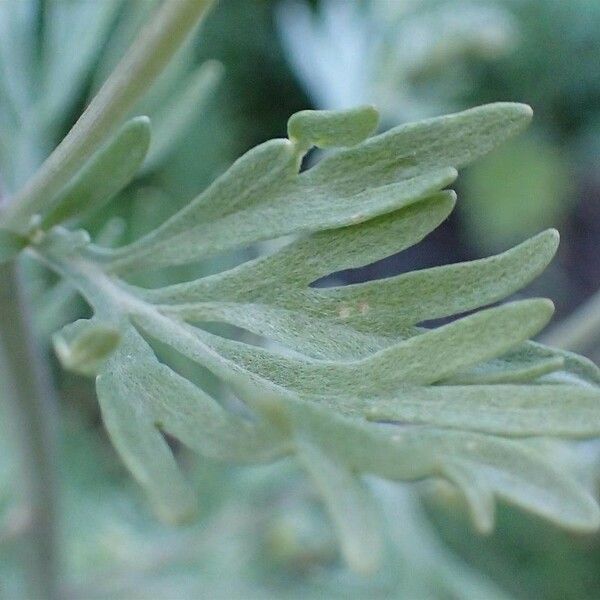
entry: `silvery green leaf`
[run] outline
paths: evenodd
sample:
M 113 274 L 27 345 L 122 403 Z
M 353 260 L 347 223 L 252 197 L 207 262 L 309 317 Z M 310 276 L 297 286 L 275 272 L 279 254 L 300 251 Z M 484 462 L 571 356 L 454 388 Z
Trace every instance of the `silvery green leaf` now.
M 558 236 L 555 231 L 549 230 L 501 254 L 485 259 L 417 271 L 379 281 L 324 290 L 320 293 L 330 302 L 331 308 L 324 306 L 319 307 L 325 314 L 346 309 L 346 320 L 363 330 L 394 332 L 398 327 L 469 311 L 502 299 L 520 289 L 543 271 L 554 255 L 558 244 Z
M 143 162 L 150 144 L 150 120 L 146 117 L 136 117 L 125 123 L 113 138 L 97 153 L 89 161 L 72 181 L 52 201 L 53 208 L 43 217 L 41 227 L 48 228 L 75 217 L 80 219 L 90 212 L 99 209 L 131 181 Z
M 307 110 L 296 113 L 288 121 L 288 138 L 308 147 L 314 146 L 322 148 L 346 146 L 352 146 L 361 142 L 374 132 L 378 124 L 379 115 L 376 109 L 370 106 L 364 106 L 341 111 L 317 111 Z
M 151 349 L 139 334 L 132 329 L 128 333 L 128 344 L 137 354 L 136 360 L 122 367 L 122 375 L 115 376 L 127 380 L 129 385 L 147 389 L 147 405 L 153 412 L 155 422 L 166 432 L 176 437 L 190 447 L 207 456 L 243 462 L 256 462 L 271 460 L 286 453 L 288 445 L 276 432 L 265 426 L 258 418 L 250 419 L 229 412 L 202 390 L 158 361 Z
M 289 444 L 280 434 L 257 419 L 253 420 L 228 412 L 206 393 L 158 361 L 148 344 L 133 328 L 127 327 L 121 345 L 100 370 L 96 383 L 103 417 L 110 436 L 124 462 L 134 476 L 147 490 L 159 515 L 169 521 L 180 521 L 188 518 L 194 505 L 190 492 L 160 431 L 174 435 L 185 444 L 206 456 L 241 462 L 259 462 L 276 459 L 290 452 Z
M 358 476 L 350 471 L 347 466 L 332 459 L 312 443 L 299 437 L 296 442 L 298 459 L 310 475 L 325 501 L 338 535 L 342 552 L 348 565 L 360 573 L 371 574 L 379 568 L 383 547 L 383 538 L 378 514 L 372 498 L 368 494 Z
M 191 321 L 224 321 L 282 343 L 291 349 L 319 358 L 356 358 L 393 344 L 395 338 L 408 336 L 415 333 L 410 326 L 426 318 L 437 318 L 471 310 L 503 298 L 522 287 L 541 272 L 553 256 L 558 242 L 555 232 L 547 231 L 502 254 L 482 260 L 413 272 L 401 276 L 344 287 L 304 290 L 311 267 L 301 268 L 304 256 L 310 254 L 310 239 L 293 243 L 273 256 L 197 282 L 164 288 L 148 294 L 149 299 L 184 303 L 160 307 L 163 312 Z M 369 229 L 365 225 L 319 233 L 313 244 L 317 250 L 313 260 L 318 266 L 321 255 L 327 263 L 327 244 L 334 249 L 333 254 L 343 260 L 346 249 L 345 266 L 358 266 L 352 260 L 362 262 L 361 249 L 370 248 Z M 418 214 L 423 202 L 398 214 L 381 217 L 380 231 L 388 234 L 376 247 L 383 246 L 396 240 L 403 247 L 403 235 L 419 235 L 408 215 L 408 210 Z M 562 359 L 555 357 L 524 367 L 521 376 L 532 378 L 562 366 Z M 504 360 L 497 376 L 507 376 L 507 366 Z M 235 300 L 247 300 L 239 303 L 223 302 L 230 292 Z M 405 224 L 410 233 L 399 227 L 388 227 L 396 222 Z M 221 298 L 220 302 L 202 301 L 216 296 Z
M 448 216 L 455 204 L 455 195 L 451 192 L 441 192 L 408 207 L 355 225 L 315 233 L 309 236 L 301 237 L 273 254 L 246 262 L 233 269 L 194 281 L 141 292 L 149 301 L 159 304 L 185 304 L 208 301 L 253 302 L 273 301 L 273 289 L 283 290 L 290 286 L 307 288 L 310 283 L 330 273 L 344 269 L 368 264 L 386 256 L 405 249 L 419 242 Z
M 573 353 L 556 348 L 551 348 L 532 341 L 527 341 L 515 350 L 493 360 L 476 366 L 466 371 L 457 373 L 442 382 L 449 385 L 511 383 L 523 383 L 536 380 L 549 383 L 566 383 L 596 387 L 600 384 L 600 370 L 591 360 Z
M 564 357 L 558 355 L 540 356 L 539 352 L 531 350 L 530 344 L 526 343 L 515 350 L 500 357 L 474 367 L 461 373 L 457 373 L 444 381 L 445 384 L 454 385 L 495 384 L 506 383 L 526 383 L 537 379 L 547 374 L 562 370 L 567 370 Z
M 359 419 L 331 414 L 327 419 L 324 409 L 312 404 L 296 405 L 294 418 L 310 429 L 313 437 L 324 451 L 356 470 L 377 475 L 389 479 L 416 479 L 436 475 L 445 477 L 457 485 L 455 469 L 457 465 L 498 497 L 530 510 L 564 526 L 579 530 L 592 530 L 600 526 L 600 509 L 586 488 L 575 478 L 565 473 L 551 463 L 552 458 L 525 444 L 495 436 L 427 427 L 413 426 L 398 427 L 393 425 L 377 424 L 367 425 Z M 446 467 L 450 467 L 450 474 L 446 475 Z
M 380 421 L 422 424 L 510 436 L 535 436 L 542 435 L 562 437 L 594 437 L 600 435 L 600 389 L 575 385 L 560 384 L 548 385 L 504 385 L 469 385 L 416 387 L 401 391 L 393 398 L 378 398 L 362 402 L 363 414 L 372 420 Z
M 65 368 L 81 374 L 93 376 L 97 374 L 103 364 L 118 345 L 121 337 L 120 329 L 111 323 L 105 323 L 95 320 L 86 320 L 82 319 L 68 325 L 53 336 L 53 344 L 57 355 L 60 361 Z
M 444 468 L 444 474 L 447 479 L 455 485 L 463 496 L 467 504 L 472 521 L 476 529 L 481 533 L 490 533 L 493 529 L 495 518 L 495 503 L 494 496 L 491 489 L 483 482 L 476 477 L 470 470 L 464 468 L 458 463 L 447 463 Z
M 479 487 L 491 489 L 497 497 L 508 501 L 520 507 L 533 512 L 559 525 L 576 531 L 589 532 L 596 530 L 600 525 L 600 511 L 596 500 L 584 485 L 570 474 L 548 462 L 545 455 L 523 444 L 513 447 L 508 447 L 510 441 L 499 438 L 489 437 L 474 447 L 481 456 L 474 460 L 458 461 L 462 468 L 470 470 Z M 440 468 L 444 474 L 445 465 Z
M 488 578 L 453 553 L 442 541 L 434 525 L 429 518 L 415 489 L 405 485 L 399 485 L 386 481 L 379 480 L 371 482 L 386 518 L 386 529 L 393 538 L 399 555 L 397 562 L 406 565 L 407 580 L 415 572 L 419 582 L 418 591 L 413 597 L 429 597 L 441 600 L 448 597 L 463 598 L 475 598 L 483 600 L 509 600 L 509 596 L 504 593 Z
M 361 222 L 384 213 L 391 212 L 419 201 L 448 185 L 457 177 L 453 168 L 440 169 L 377 188 L 364 190 L 349 196 L 335 196 L 326 183 L 315 187 L 290 179 L 289 166 L 297 167 L 298 160 L 289 141 L 273 141 L 255 149 L 256 155 L 243 157 L 250 163 L 242 167 L 249 172 L 243 177 L 251 177 L 251 172 L 270 169 L 269 177 L 264 182 L 259 179 L 252 185 L 245 186 L 242 195 L 242 206 L 233 206 L 224 214 L 214 214 L 213 199 L 219 211 L 225 212 L 228 199 L 236 197 L 241 176 L 230 174 L 231 181 L 227 182 L 225 174 L 210 190 L 220 188 L 205 204 L 188 206 L 198 208 L 193 211 L 185 209 L 165 223 L 165 230 L 159 229 L 128 247 L 116 250 L 109 268 L 116 272 L 128 271 L 134 268 L 154 268 L 191 262 L 260 241 L 294 233 L 336 228 Z M 182 224 L 178 219 L 184 219 L 191 227 L 176 231 Z M 151 264 L 147 262 L 148 253 L 153 253 L 154 258 Z M 165 232 L 172 224 L 172 232 Z
M 427 196 L 451 183 L 456 175 L 455 168 L 464 166 L 525 126 L 531 118 L 531 109 L 525 105 L 499 103 L 396 128 L 353 147 L 335 152 L 325 157 L 313 168 L 298 175 L 301 159 L 307 149 L 287 140 L 272 140 L 248 152 L 202 194 L 151 234 L 113 254 L 111 269 L 117 271 L 185 263 L 257 241 L 293 233 L 329 229 L 362 222 L 408 205 Z M 343 143 L 347 136 L 345 127 L 339 134 Z M 150 254 L 154 257 L 151 266 L 146 259 Z
M 161 513 L 174 520 L 182 519 L 194 503 L 162 433 L 168 433 L 203 455 L 238 462 L 264 462 L 296 453 L 317 483 L 332 514 L 348 561 L 364 568 L 377 546 L 375 538 L 361 548 L 359 531 L 373 518 L 359 482 L 363 473 L 400 481 L 442 476 L 462 491 L 478 528 L 487 532 L 493 524 L 494 498 L 503 498 L 571 529 L 588 530 L 600 525 L 599 508 L 585 487 L 548 453 L 529 441 L 528 437 L 589 438 L 599 435 L 599 369 L 584 359 L 530 342 L 552 316 L 553 303 L 539 298 L 485 308 L 522 288 L 545 268 L 556 250 L 558 235 L 547 231 L 499 255 L 467 263 L 443 266 L 345 287 L 320 287 L 310 285 L 335 271 L 365 265 L 417 243 L 444 220 L 454 206 L 455 194 L 441 189 L 457 175 L 455 170 L 488 150 L 527 123 L 529 108 L 501 103 L 407 126 L 359 142 L 375 124 L 370 109 L 329 113 L 304 113 L 290 120 L 290 140 L 272 140 L 247 153 L 185 209 L 133 244 L 113 250 L 91 246 L 85 234 L 55 227 L 33 242 L 32 251 L 75 286 L 94 310 L 94 319 L 115 323 L 123 339 L 101 368 L 97 383 L 104 420 L 116 447 Z M 299 235 L 275 252 L 207 277 L 158 289 L 142 289 L 121 278 L 124 272 L 183 263 L 252 242 L 290 233 Z M 232 411 L 175 370 L 172 364 L 185 358 L 209 370 L 238 398 Z M 207 324 L 215 322 L 237 326 L 284 347 L 263 347 L 208 331 Z M 328 153 L 316 166 L 299 174 L 300 161 L 309 144 L 354 146 Z M 436 328 L 423 327 L 428 320 L 456 315 L 460 318 Z M 175 352 L 163 362 L 153 352 L 154 344 Z
M 97 379 L 96 385 L 104 424 L 114 445 L 124 462 L 135 478 L 146 491 L 157 514 L 167 522 L 179 522 L 189 520 L 196 512 L 196 500 L 195 495 L 178 467 L 169 445 L 156 426 L 155 416 L 147 400 L 150 391 L 137 381 L 128 377 L 129 366 L 146 353 L 147 349 L 129 334 L 124 338 L 120 346 L 107 361 L 106 367 Z
M 389 392 L 407 384 L 429 385 L 467 367 L 502 354 L 538 332 L 548 321 L 554 308 L 548 300 L 534 300 L 516 302 L 485 310 L 395 344 L 362 359 L 351 361 L 322 361 L 301 357 L 295 357 L 219 337 L 190 326 L 143 314 L 135 315 L 135 321 L 151 335 L 170 345 L 179 352 L 211 369 L 233 371 L 233 365 L 283 388 L 310 394 L 338 394 L 369 395 Z
M 527 342 L 526 347 L 527 351 L 544 359 L 561 358 L 564 362 L 566 373 L 575 377 L 580 381 L 595 386 L 600 385 L 600 368 L 590 360 L 574 353 L 556 348 L 551 348 L 535 342 Z

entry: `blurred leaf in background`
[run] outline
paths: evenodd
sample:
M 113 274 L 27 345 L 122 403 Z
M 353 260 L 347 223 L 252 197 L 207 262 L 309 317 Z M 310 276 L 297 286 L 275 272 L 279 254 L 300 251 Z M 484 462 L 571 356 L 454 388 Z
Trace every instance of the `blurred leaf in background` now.
M 575 201 L 570 178 L 569 164 L 558 148 L 537 136 L 526 135 L 500 148 L 467 171 L 462 183 L 463 199 L 458 208 L 461 214 L 466 237 L 479 252 L 486 253 L 495 251 L 529 236 L 543 228 L 560 225 Z

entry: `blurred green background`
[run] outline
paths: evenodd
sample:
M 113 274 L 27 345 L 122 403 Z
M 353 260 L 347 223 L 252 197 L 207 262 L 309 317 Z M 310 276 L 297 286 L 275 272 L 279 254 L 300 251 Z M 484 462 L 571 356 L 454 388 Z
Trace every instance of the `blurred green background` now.
M 349 282 L 478 257 L 505 249 L 544 228 L 558 227 L 563 240 L 555 263 L 526 293 L 551 297 L 557 305 L 557 321 L 566 316 L 600 288 L 600 2 L 596 0 L 280 0 L 221 0 L 197 34 L 135 112 L 150 115 L 159 141 L 140 177 L 118 198 L 84 223 L 103 244 L 118 244 L 140 235 L 186 203 L 247 149 L 269 138 L 285 136 L 287 117 L 304 108 L 335 109 L 369 102 L 381 108 L 381 129 L 495 100 L 525 101 L 535 109 L 535 120 L 529 131 L 469 169 L 458 179 L 458 211 L 417 248 L 341 276 Z M 312 492 L 291 463 L 245 470 L 206 462 L 180 451 L 180 457 L 197 483 L 203 505 L 201 521 L 177 530 L 157 523 L 104 437 L 91 381 L 61 371 L 53 361 L 61 408 L 61 524 L 67 592 L 72 598 L 492 598 L 498 589 L 519 599 L 600 599 L 600 537 L 569 535 L 514 509 L 500 508 L 497 532 L 484 539 L 473 532 L 457 499 L 449 490 L 433 499 L 425 486 L 419 499 L 409 494 L 390 534 L 390 560 L 384 571 L 372 579 L 350 574 L 341 566 L 330 526 Z M 157 3 L 151 0 L 0 0 L 0 126 L 11 138 L 0 140 L 0 198 L 17 190 L 68 129 Z M 5 598 L 20 598 L 25 560 L 18 536 L 26 517 L 19 509 L 19 466 L 8 413 L 2 407 L 0 445 L 0 590 Z M 29 265 L 31 292 L 36 299 L 37 335 L 49 349 L 49 333 L 87 310 L 71 291 L 38 266 Z M 179 270 L 180 278 L 222 269 L 261 251 L 253 247 L 240 254 Z M 579 449 L 577 460 L 597 461 L 598 449 L 594 444 Z M 154 286 L 166 275 L 154 272 L 137 283 Z M 600 342 L 585 349 L 590 358 L 600 359 Z M 208 377 L 196 370 L 190 377 Z

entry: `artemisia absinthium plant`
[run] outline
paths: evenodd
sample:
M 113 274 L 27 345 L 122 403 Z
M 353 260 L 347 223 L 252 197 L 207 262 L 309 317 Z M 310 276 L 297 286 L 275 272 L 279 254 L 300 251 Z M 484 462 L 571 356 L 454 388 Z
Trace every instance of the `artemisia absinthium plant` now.
M 67 137 L 1 217 L 0 252 L 5 262 L 25 251 L 75 287 L 93 310 L 93 318 L 75 321 L 54 335 L 55 350 L 65 368 L 94 377 L 104 423 L 117 451 L 162 518 L 176 523 L 193 516 L 196 496 L 178 466 L 164 433 L 207 457 L 240 463 L 263 463 L 294 455 L 315 483 L 331 515 L 345 559 L 355 569 L 368 572 L 378 567 L 382 546 L 377 511 L 362 479 L 365 474 L 400 482 L 443 477 L 463 494 L 478 530 L 489 531 L 493 525 L 496 496 L 574 530 L 593 530 L 600 524 L 600 509 L 587 488 L 532 442 L 531 438 L 582 439 L 600 435 L 600 372 L 587 359 L 529 342 L 551 319 L 553 304 L 546 299 L 526 299 L 489 307 L 519 290 L 544 270 L 558 248 L 558 233 L 548 230 L 497 256 L 346 286 L 323 287 L 312 285 L 327 275 L 368 264 L 416 244 L 452 212 L 457 197 L 449 188 L 462 168 L 528 125 L 532 112 L 525 104 L 498 103 L 398 127 L 377 136 L 378 112 L 370 105 L 340 112 L 303 111 L 290 117 L 287 138 L 268 141 L 248 152 L 182 210 L 138 241 L 112 250 L 96 245 L 76 223 L 83 213 L 113 197 L 141 169 L 151 143 L 151 124 L 145 116 L 121 121 L 176 48 L 175 30 L 181 40 L 206 5 L 198 0 L 175 3 L 147 29 Z M 132 274 L 193 263 L 259 242 L 291 236 L 278 250 L 211 276 L 154 289 L 137 287 L 128 280 Z M 240 410 L 225 405 L 156 357 L 156 344 L 164 345 L 215 374 L 240 401 Z M 211 333 L 213 323 L 225 323 L 270 341 L 266 346 Z M 314 166 L 302 172 L 302 159 L 313 146 L 328 150 Z M 444 326 L 425 328 L 423 322 L 460 315 Z

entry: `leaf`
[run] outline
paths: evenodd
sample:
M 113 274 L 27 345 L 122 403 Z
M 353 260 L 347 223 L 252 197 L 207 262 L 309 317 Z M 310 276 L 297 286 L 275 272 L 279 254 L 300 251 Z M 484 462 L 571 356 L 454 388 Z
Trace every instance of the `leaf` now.
M 295 418 L 309 428 L 325 453 L 336 457 L 352 469 L 377 475 L 389 479 L 417 479 L 436 474 L 446 477 L 455 483 L 455 464 L 465 470 L 482 485 L 498 496 L 530 510 L 566 527 L 584 531 L 595 530 L 600 524 L 600 509 L 587 490 L 575 479 L 557 469 L 537 450 L 519 442 L 494 436 L 426 427 L 405 426 L 401 428 L 391 425 L 376 424 L 366 425 L 358 419 L 329 415 L 324 410 L 313 405 L 303 405 L 295 409 Z M 450 467 L 450 476 L 446 475 L 446 466 Z
M 559 357 L 564 361 L 565 371 L 573 375 L 582 382 L 592 385 L 600 385 L 600 369 L 590 360 L 574 353 L 556 348 L 551 348 L 535 342 L 528 342 L 526 345 L 527 350 L 532 353 L 544 358 L 554 358 Z
M 411 326 L 424 319 L 438 318 L 473 309 L 501 299 L 524 286 L 543 270 L 555 253 L 558 237 L 552 229 L 500 255 L 478 261 L 428 269 L 382 280 L 342 287 L 296 291 L 299 285 L 303 286 L 322 274 L 321 270 L 311 273 L 309 260 L 320 270 L 327 264 L 326 247 L 334 248 L 329 257 L 329 268 L 336 258 L 354 266 L 371 246 L 388 250 L 386 242 L 398 249 L 406 246 L 405 241 L 420 237 L 419 222 L 409 218 L 409 212 L 426 215 L 427 204 L 423 203 L 382 218 L 379 224 L 381 239 L 371 241 L 365 225 L 319 234 L 313 243 L 317 250 L 310 259 L 310 239 L 293 243 L 273 256 L 200 281 L 161 289 L 146 295 L 151 300 L 169 302 L 169 306 L 161 306 L 162 312 L 191 321 L 224 321 L 282 343 L 290 348 L 318 358 L 353 358 L 379 350 L 415 333 Z M 562 359 L 555 357 L 533 368 L 542 368 L 540 375 L 562 365 Z M 203 302 L 204 298 L 220 298 L 220 302 Z M 248 302 L 238 303 L 223 302 L 229 298 Z M 501 372 L 506 375 L 506 366 L 503 362 Z
M 93 246 L 84 232 L 55 227 L 33 243 L 32 251 L 75 286 L 94 310 L 94 319 L 116 324 L 123 342 L 100 368 L 97 384 L 106 426 L 124 460 L 163 514 L 178 521 L 192 503 L 162 431 L 204 455 L 234 462 L 257 463 L 296 454 L 316 482 L 332 516 L 348 561 L 360 568 L 375 568 L 379 541 L 360 532 L 374 533 L 373 516 L 360 482 L 364 473 L 403 482 L 441 476 L 460 488 L 479 530 L 488 531 L 493 523 L 493 498 L 503 498 L 569 528 L 586 531 L 600 525 L 599 507 L 562 461 L 531 443 L 529 437 L 561 439 L 597 437 L 600 432 L 600 376 L 597 368 L 582 358 L 530 342 L 553 314 L 552 302 L 540 298 L 484 308 L 522 288 L 545 268 L 556 250 L 559 236 L 549 230 L 499 255 L 467 263 L 443 266 L 345 287 L 319 287 L 312 284 L 335 271 L 365 265 L 417 243 L 445 219 L 455 204 L 455 193 L 442 190 L 456 175 L 455 171 L 522 127 L 530 117 L 528 107 L 503 103 L 406 126 L 361 142 L 373 117 L 369 109 L 331 113 L 304 113 L 290 120 L 291 140 L 272 140 L 247 153 L 187 207 L 137 242 L 114 250 Z M 298 236 L 274 252 L 220 273 L 158 289 L 142 289 L 124 280 L 124 273 L 185 263 L 238 246 L 293 233 Z M 235 409 L 226 408 L 172 367 L 185 358 L 213 373 L 236 399 Z M 309 143 L 356 145 L 329 153 L 314 167 L 299 174 L 300 161 Z M 256 346 L 246 332 L 239 341 L 207 326 L 213 322 L 237 326 L 268 339 L 268 347 Z M 455 320 L 433 329 L 423 326 L 432 319 L 458 315 Z M 151 347 L 155 345 L 171 350 L 159 362 Z
M 336 529 L 343 554 L 348 565 L 359 573 L 370 575 L 379 568 L 383 548 L 382 545 L 381 524 L 378 519 L 376 509 L 358 477 L 352 473 L 342 464 L 338 464 L 312 444 L 301 439 L 297 443 L 298 459 L 313 479 L 325 502 Z
M 119 329 L 112 324 L 91 320 L 79 320 L 63 328 L 59 333 L 53 335 L 53 345 L 61 364 L 67 369 L 86 375 L 95 375 L 106 360 L 118 345 L 121 337 Z
M 429 425 L 512 436 L 531 436 L 542 435 L 562 437 L 594 437 L 600 435 L 600 390 L 576 385 L 540 385 L 502 385 L 436 386 L 407 389 L 394 398 L 378 398 L 364 402 L 363 413 L 371 420 Z
M 293 357 L 222 338 L 183 324 L 169 325 L 168 320 L 154 317 L 148 313 L 135 315 L 135 321 L 149 334 L 167 343 L 179 352 L 211 369 L 233 373 L 237 367 L 286 389 L 309 394 L 336 394 L 369 395 L 389 392 L 407 384 L 430 384 L 440 380 L 456 371 L 501 354 L 538 332 L 548 322 L 553 310 L 552 304 L 544 300 L 526 300 L 488 309 L 396 344 L 360 360 L 343 362 L 309 360 L 303 357 Z M 215 350 L 222 359 L 214 357 Z
M 553 257 L 558 245 L 557 231 L 549 230 L 501 254 L 485 259 L 417 271 L 383 280 L 325 290 L 321 292 L 334 307 L 349 307 L 348 320 L 368 331 L 384 330 L 391 333 L 401 326 L 469 311 L 504 298 L 521 288 L 540 274 Z
M 419 242 L 448 216 L 455 204 L 455 195 L 450 192 L 442 192 L 403 209 L 377 217 L 363 223 L 320 232 L 297 239 L 273 254 L 246 262 L 233 269 L 194 281 L 141 292 L 149 301 L 160 304 L 170 304 L 212 301 L 263 301 L 272 299 L 274 288 L 278 290 L 288 286 L 305 287 L 317 279 L 335 271 L 368 264 L 388 255 L 405 249 Z
M 469 370 L 457 373 L 444 381 L 445 384 L 458 385 L 492 384 L 505 383 L 526 383 L 537 379 L 547 374 L 566 369 L 564 356 L 556 355 L 540 356 L 539 352 L 532 350 L 528 342 L 517 349 L 498 358 L 476 366 Z
M 425 198 L 454 181 L 457 172 L 451 168 L 438 170 L 375 189 L 362 191 L 350 196 L 333 197 L 327 190 L 292 183 L 281 191 L 281 181 L 290 178 L 282 169 L 273 168 L 265 185 L 259 180 L 255 186 L 249 186 L 244 194 L 262 198 L 256 205 L 249 197 L 244 208 L 231 207 L 232 214 L 213 215 L 211 210 L 198 210 L 191 214 L 180 213 L 165 223 L 165 227 L 173 222 L 173 233 L 164 235 L 160 228 L 125 250 L 121 249 L 114 251 L 115 261 L 108 267 L 115 272 L 141 268 L 152 268 L 187 263 L 260 241 L 293 233 L 341 227 L 367 220 L 380 214 L 394 211 Z M 289 142 L 285 141 L 280 144 L 276 142 L 259 156 L 252 156 L 248 166 L 248 170 L 263 170 L 267 164 L 277 164 L 286 153 L 290 163 L 297 163 L 297 157 L 291 154 Z M 226 198 L 236 196 L 238 191 L 223 183 L 219 206 L 223 206 Z M 188 221 L 189 225 L 198 224 L 180 232 L 175 231 L 180 216 Z M 148 253 L 156 253 L 151 263 L 147 261 Z M 233 176 L 236 185 L 240 178 Z M 278 191 L 268 189 L 269 184 Z
M 147 404 L 148 391 L 137 383 L 120 374 L 126 371 L 128 363 L 134 360 L 132 355 L 128 355 L 127 339 L 108 361 L 108 369 L 98 377 L 96 386 L 104 424 L 114 445 L 125 464 L 141 486 L 145 489 L 158 516 L 165 521 L 175 523 L 188 521 L 197 511 L 195 496 L 179 469 L 167 442 L 156 427 L 153 414 Z
M 288 120 L 288 137 L 303 146 L 309 147 L 313 146 L 325 148 L 356 145 L 372 134 L 378 125 L 379 115 L 376 109 L 371 106 L 365 106 L 339 111 L 319 111 L 307 110 L 296 113 Z
M 75 217 L 80 220 L 92 211 L 98 210 L 131 181 L 143 162 L 150 144 L 150 120 L 146 117 L 137 117 L 125 123 L 112 140 L 107 143 L 105 147 L 95 154 L 78 174 L 59 194 L 52 202 L 54 206 L 43 218 L 41 226 L 46 229 Z
M 472 472 L 465 468 L 459 463 L 447 462 L 444 467 L 444 474 L 459 490 L 463 495 L 467 503 L 473 523 L 478 531 L 485 534 L 490 533 L 493 529 L 495 518 L 495 508 L 494 497 L 491 489 L 476 477 Z
M 204 392 L 157 360 L 151 349 L 135 330 L 129 327 L 119 348 L 100 368 L 96 384 L 104 421 L 112 441 L 131 473 L 147 491 L 159 516 L 169 522 L 187 521 L 195 512 L 195 500 L 184 479 L 160 430 L 175 436 L 185 444 L 206 456 L 242 462 L 258 462 L 275 459 L 289 452 L 286 443 L 277 433 L 257 420 L 251 421 L 228 412 Z
M 120 271 L 185 263 L 254 242 L 302 231 L 328 229 L 365 221 L 380 214 L 391 212 L 427 196 L 449 184 L 456 176 L 455 168 L 464 166 L 525 126 L 531 117 L 531 109 L 523 105 L 498 103 L 451 115 L 396 128 L 351 148 L 335 152 L 304 173 L 297 174 L 305 149 L 287 140 L 272 140 L 248 152 L 202 194 L 156 230 L 140 240 L 113 253 L 111 270 Z M 145 258 L 150 253 L 155 257 L 151 265 Z M 343 142 L 347 134 L 343 130 L 339 139 Z

